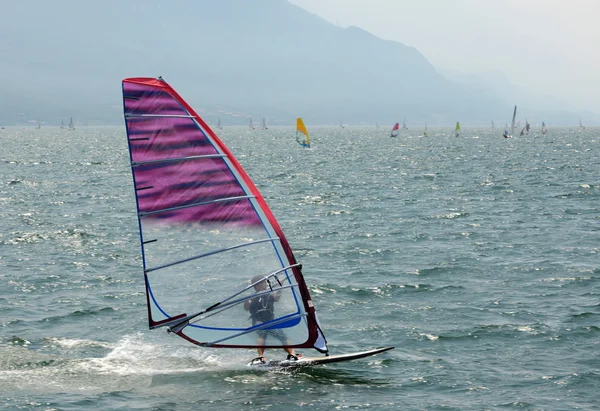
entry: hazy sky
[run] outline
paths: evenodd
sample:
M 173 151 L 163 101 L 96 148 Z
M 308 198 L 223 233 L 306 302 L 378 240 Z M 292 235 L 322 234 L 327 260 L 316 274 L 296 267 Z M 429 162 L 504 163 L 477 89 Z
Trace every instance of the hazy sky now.
M 468 73 L 502 71 L 516 84 L 528 87 L 534 91 L 559 97 L 579 109 L 588 109 L 600 113 L 600 0 L 347 0 L 289 0 L 293 3 L 341 27 L 358 26 L 381 38 L 397 41 L 416 48 L 436 67 Z

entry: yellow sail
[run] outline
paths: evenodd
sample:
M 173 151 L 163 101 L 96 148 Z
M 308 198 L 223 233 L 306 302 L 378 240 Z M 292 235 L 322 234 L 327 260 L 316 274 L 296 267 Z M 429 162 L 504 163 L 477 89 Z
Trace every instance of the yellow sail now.
M 297 140 L 299 144 L 305 147 L 310 147 L 310 138 L 302 119 L 301 118 L 297 118 L 296 133 L 296 140 Z M 300 133 L 304 134 L 306 138 L 302 141 L 300 141 L 298 137 L 298 133 Z
M 459 131 L 461 129 L 460 124 L 458 121 L 456 124 L 455 131 Z

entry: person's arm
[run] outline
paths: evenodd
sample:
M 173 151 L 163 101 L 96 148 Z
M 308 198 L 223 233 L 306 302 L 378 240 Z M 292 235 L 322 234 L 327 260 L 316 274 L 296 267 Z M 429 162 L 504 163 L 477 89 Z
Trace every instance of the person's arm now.
M 275 302 L 279 301 L 279 300 L 281 296 L 281 291 L 279 290 L 273 293 L 273 298 Z
M 246 300 L 244 303 L 244 307 L 245 311 L 249 311 L 251 302 L 251 300 Z

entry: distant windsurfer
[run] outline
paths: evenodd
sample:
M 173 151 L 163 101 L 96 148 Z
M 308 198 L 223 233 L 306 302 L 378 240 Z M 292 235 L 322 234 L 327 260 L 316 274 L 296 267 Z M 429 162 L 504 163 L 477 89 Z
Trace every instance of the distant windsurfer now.
M 277 291 L 249 299 L 244 302 L 244 310 L 249 311 L 253 326 L 270 321 L 274 320 L 275 316 L 274 309 L 274 304 L 281 298 L 281 291 Z M 289 341 L 285 333 L 282 329 L 257 329 L 259 347 L 257 347 L 258 357 L 251 362 L 254 363 L 267 363 L 264 354 L 264 345 L 267 337 L 272 336 L 278 340 L 284 345 L 288 345 Z M 251 283 L 254 284 L 254 288 L 257 293 L 267 290 L 267 284 L 262 275 L 258 275 L 252 278 Z M 287 360 L 297 360 L 302 354 L 296 354 L 293 348 L 289 347 L 282 348 L 288 353 Z
M 511 138 L 511 136 L 509 135 L 507 130 L 505 129 L 503 136 L 505 138 Z
M 298 138 L 296 139 L 299 144 L 303 147 L 310 147 L 310 144 L 308 144 L 307 140 L 299 140 Z

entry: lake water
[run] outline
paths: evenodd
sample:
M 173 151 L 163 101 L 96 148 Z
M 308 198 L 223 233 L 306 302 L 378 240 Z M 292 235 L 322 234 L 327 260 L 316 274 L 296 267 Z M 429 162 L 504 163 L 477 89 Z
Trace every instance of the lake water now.
M 465 128 L 458 139 L 451 128 L 432 128 L 427 138 L 412 130 L 390 139 L 389 130 L 370 127 L 309 127 L 313 149 L 304 151 L 294 142 L 294 129 L 281 127 L 250 133 L 243 127 L 224 128 L 219 134 L 258 186 L 281 225 L 303 269 L 333 355 L 393 344 L 397 349 L 372 358 L 291 372 L 261 372 L 244 366 L 256 353 L 252 350 L 222 350 L 196 347 L 161 329 L 149 332 L 134 197 L 124 127 L 82 128 L 75 130 L 6 128 L 0 132 L 0 408 L 52 410 L 341 410 L 480 410 L 484 409 L 545 410 L 600 409 L 600 129 L 551 129 L 546 137 L 536 133 L 512 139 L 501 138 L 502 130 Z M 284 357 L 283 350 L 270 350 L 269 358 Z

